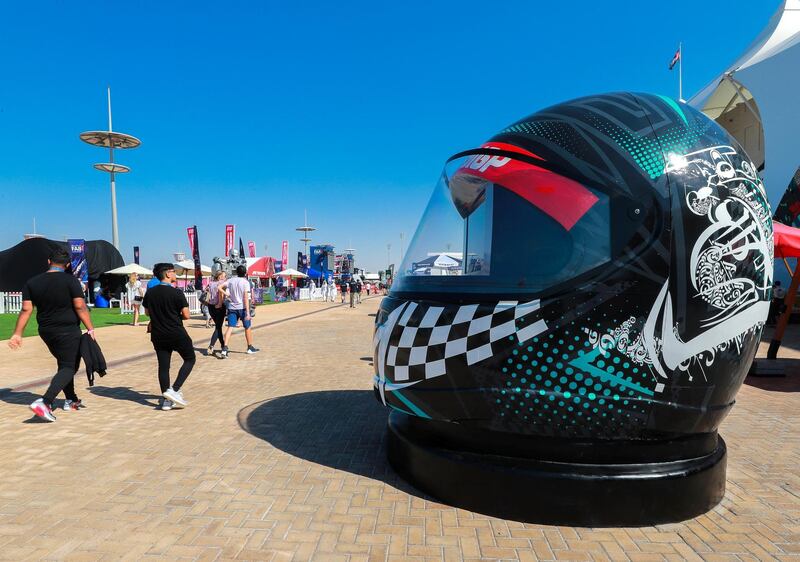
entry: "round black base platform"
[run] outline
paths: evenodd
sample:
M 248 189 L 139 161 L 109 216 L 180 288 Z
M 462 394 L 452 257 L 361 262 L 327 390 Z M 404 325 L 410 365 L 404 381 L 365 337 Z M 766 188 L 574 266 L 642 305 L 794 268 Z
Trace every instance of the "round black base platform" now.
M 675 453 L 669 456 L 669 442 L 657 444 L 649 449 L 638 444 L 571 443 L 563 440 L 557 441 L 573 451 L 579 449 L 580 462 L 565 461 L 563 450 L 554 454 L 553 447 L 540 449 L 547 461 L 536 457 L 535 443 L 555 440 L 524 440 L 523 457 L 509 452 L 507 434 L 495 434 L 503 450 L 490 453 L 476 452 L 474 444 L 495 433 L 411 417 L 398 412 L 391 412 L 388 425 L 388 458 L 395 470 L 412 485 L 446 503 L 469 510 L 509 519 L 535 523 L 582 526 L 642 526 L 686 520 L 704 513 L 714 507 L 724 496 L 726 471 L 726 445 L 716 434 L 705 435 L 699 456 L 696 442 L 687 446 L 681 441 L 672 441 Z M 643 452 L 656 453 L 655 458 L 667 459 L 660 462 L 630 462 Z M 467 444 L 466 435 L 477 435 L 476 439 Z M 692 456 L 674 459 L 682 452 Z

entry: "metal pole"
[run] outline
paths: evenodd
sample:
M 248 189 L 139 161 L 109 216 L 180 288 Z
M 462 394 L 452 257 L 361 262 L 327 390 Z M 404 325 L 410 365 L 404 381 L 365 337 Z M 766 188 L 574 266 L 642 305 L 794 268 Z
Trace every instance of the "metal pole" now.
M 110 87 L 107 88 L 108 108 L 109 133 L 110 132 L 112 131 L 112 121 L 111 100 Z
M 682 41 L 679 45 L 679 62 L 678 60 L 679 68 L 679 101 L 684 102 L 682 94 L 682 68 L 683 60 L 682 45 Z
M 117 208 L 115 182 L 115 174 L 112 170 L 110 174 L 111 196 L 112 224 L 112 245 L 119 251 L 118 221 L 117 216 Z M 108 108 L 109 132 L 112 132 L 112 118 L 111 101 L 110 86 L 107 91 L 108 93 Z M 110 163 L 114 164 L 114 143 L 113 138 L 109 138 L 109 153 Z

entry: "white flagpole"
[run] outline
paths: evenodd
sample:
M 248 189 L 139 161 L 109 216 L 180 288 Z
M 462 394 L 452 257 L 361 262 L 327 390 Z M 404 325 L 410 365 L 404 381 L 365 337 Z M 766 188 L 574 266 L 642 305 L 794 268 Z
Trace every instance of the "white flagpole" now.
M 682 45 L 682 41 L 679 45 L 679 58 L 678 62 L 679 68 L 679 102 L 685 102 L 682 95 L 682 66 L 683 60 Z

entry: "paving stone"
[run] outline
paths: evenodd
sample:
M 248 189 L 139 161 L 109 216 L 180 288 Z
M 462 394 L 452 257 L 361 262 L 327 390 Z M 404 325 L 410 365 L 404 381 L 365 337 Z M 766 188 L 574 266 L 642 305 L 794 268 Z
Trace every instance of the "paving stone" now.
M 654 527 L 610 529 L 555 527 L 507 521 L 440 504 L 404 482 L 388 467 L 385 448 L 385 410 L 372 398 L 371 325 L 379 299 L 371 299 L 356 310 L 318 303 L 292 303 L 260 308 L 255 324 L 256 345 L 264 351 L 255 355 L 244 355 L 244 336 L 235 333 L 229 360 L 200 356 L 184 391 L 191 405 L 165 413 L 154 409 L 158 399 L 155 358 L 143 329 L 123 326 L 100 329 L 97 336 L 115 366 L 89 391 L 80 372 L 77 387 L 88 408 L 78 412 L 58 412 L 55 424 L 32 423 L 26 406 L 44 388 L 26 383 L 47 378 L 53 369 L 52 360 L 38 338 L 28 338 L 19 354 L 0 347 L 0 389 L 0 404 L 3 429 L 0 454 L 0 559 L 129 560 L 383 560 L 792 560 L 800 553 L 800 337 L 800 327 L 790 326 L 781 353 L 790 375 L 779 379 L 747 379 L 721 431 L 729 446 L 727 493 L 721 505 L 695 520 Z M 189 332 L 201 349 L 210 333 L 192 319 Z M 767 343 L 762 343 L 758 356 L 765 356 Z

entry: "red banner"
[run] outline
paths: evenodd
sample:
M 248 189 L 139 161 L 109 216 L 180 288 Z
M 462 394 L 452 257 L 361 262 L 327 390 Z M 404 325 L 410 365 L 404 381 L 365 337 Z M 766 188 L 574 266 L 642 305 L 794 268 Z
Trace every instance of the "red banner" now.
M 282 265 L 283 269 L 287 269 L 288 267 L 288 241 L 283 240 L 282 245 Z
M 225 250 L 225 255 L 226 257 L 230 255 L 230 251 L 233 249 L 235 236 L 234 233 L 234 225 L 226 225 Z
M 253 241 L 249 241 L 248 243 L 249 257 L 254 258 L 256 257 L 256 249 L 255 242 Z
M 188 227 L 187 229 L 187 233 L 189 241 L 190 249 L 190 255 L 194 255 L 195 241 L 195 227 Z

